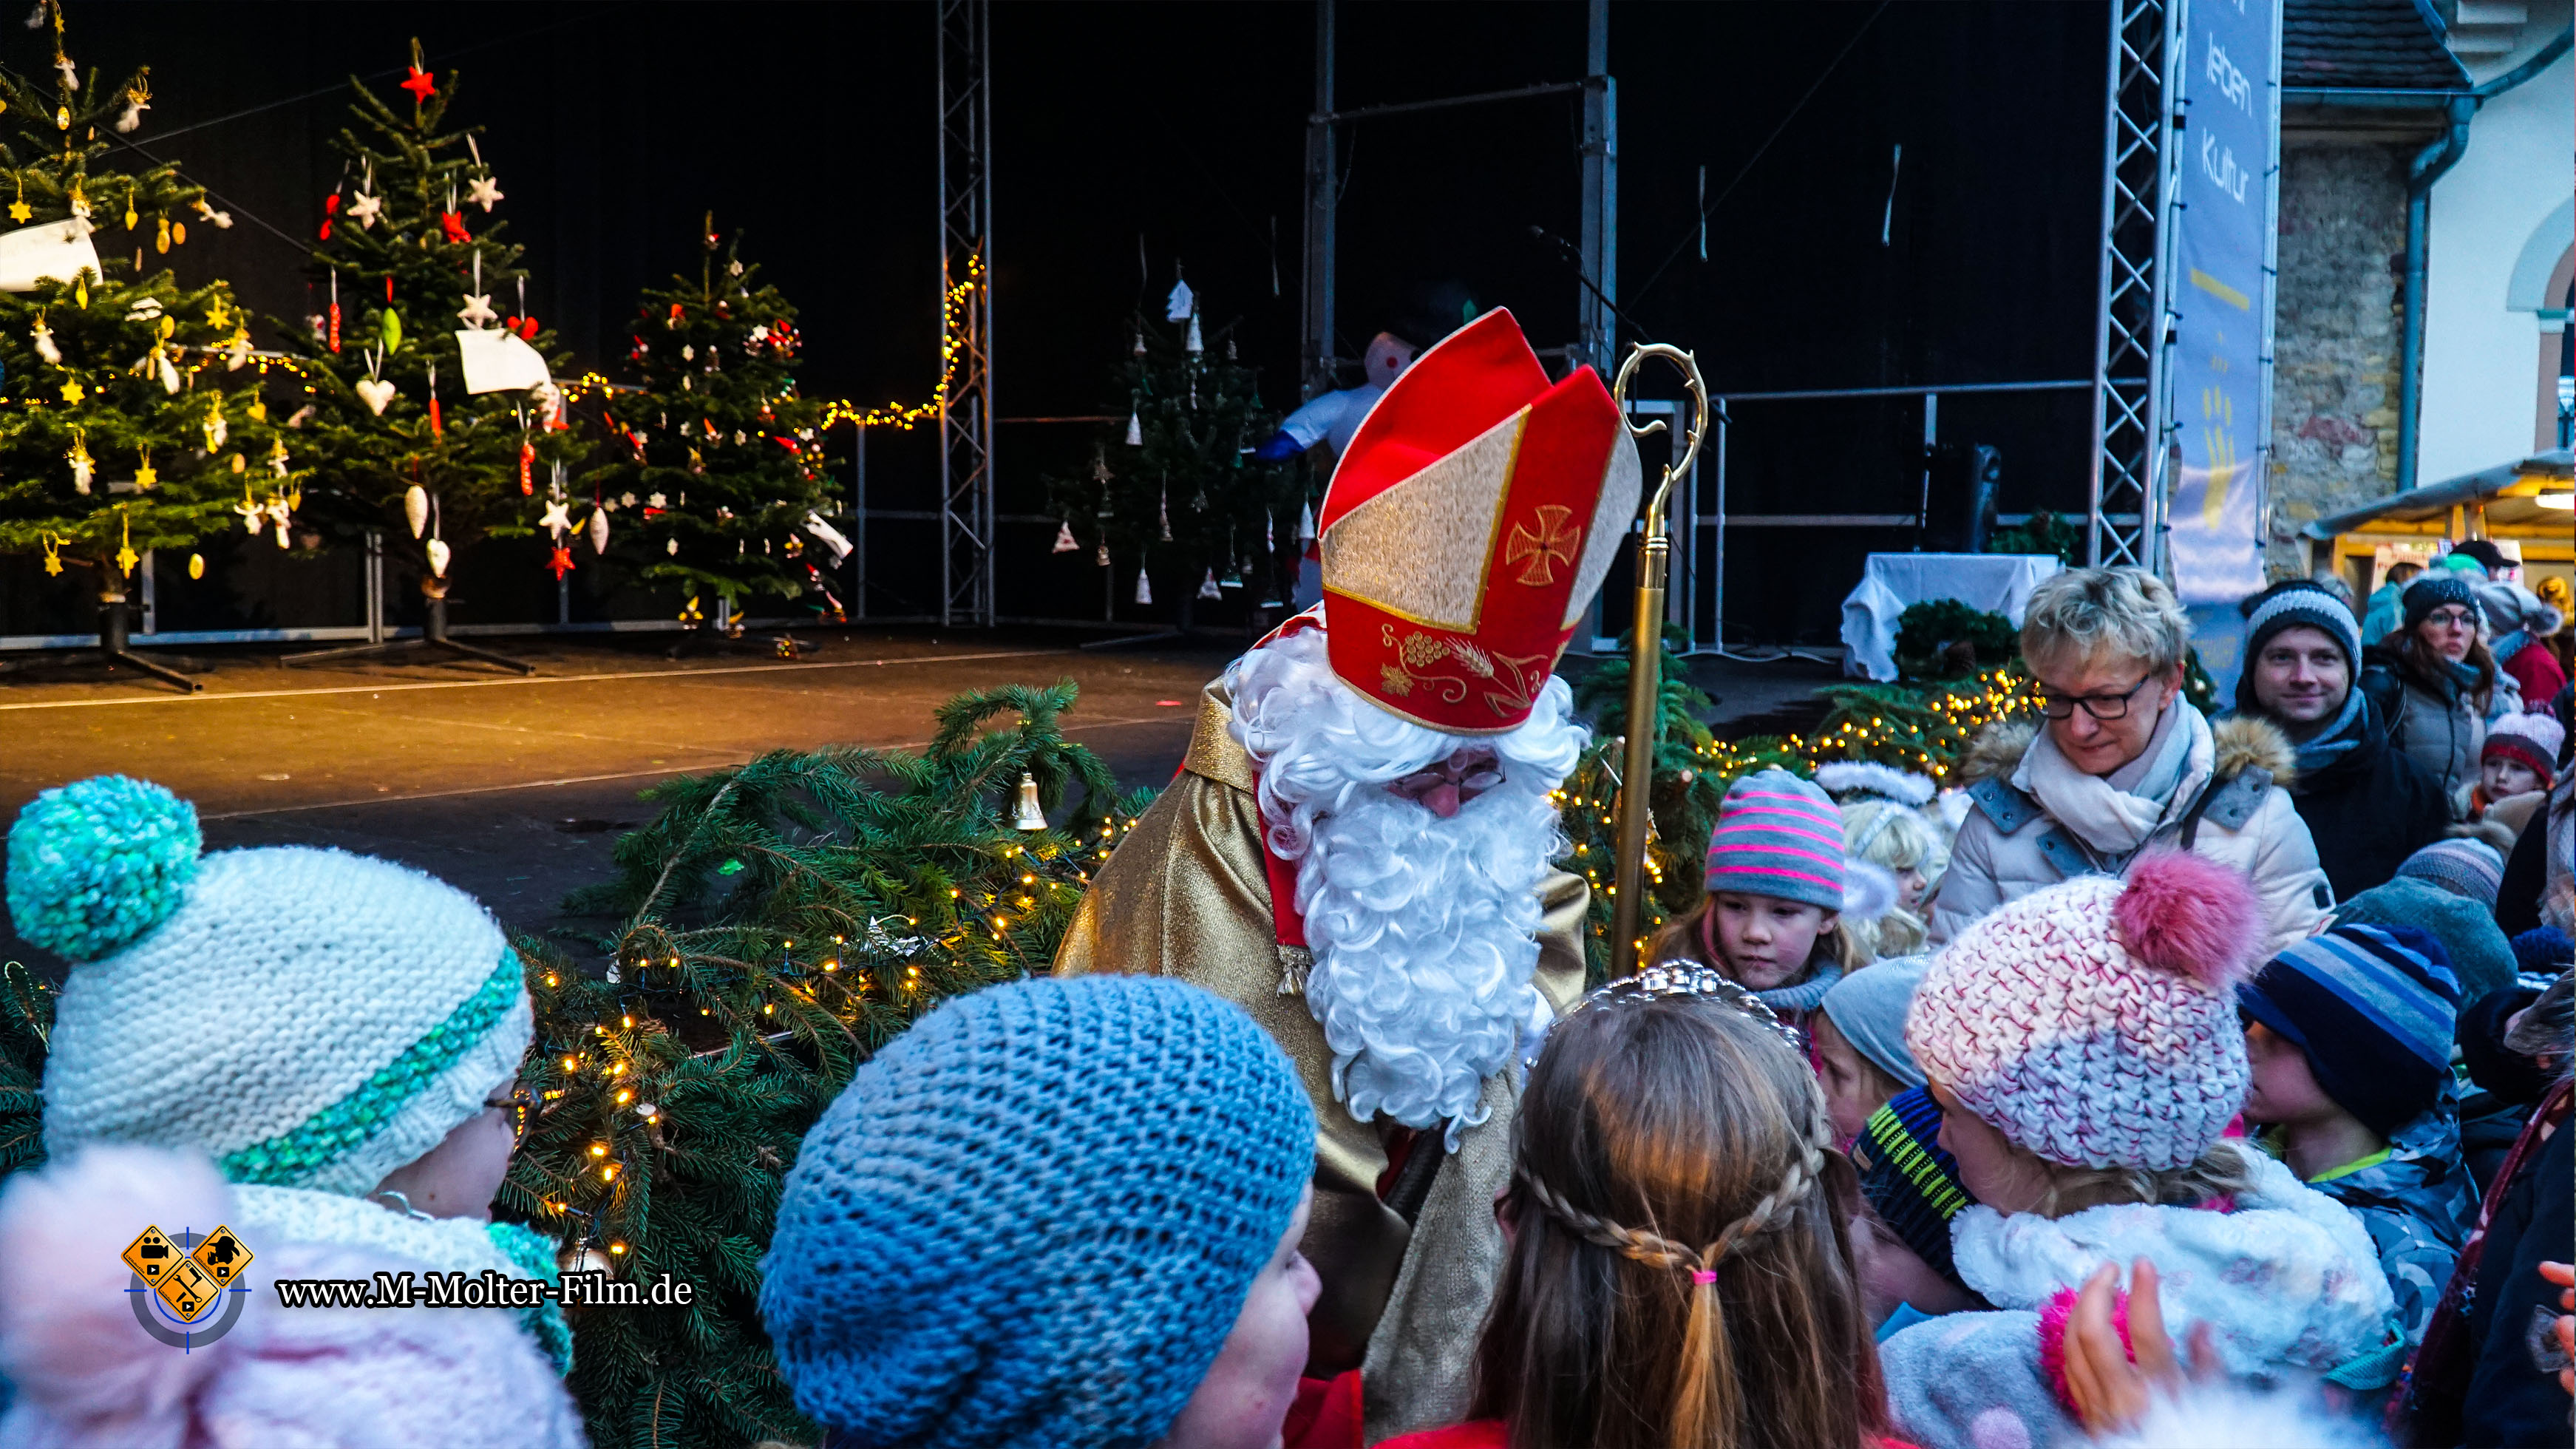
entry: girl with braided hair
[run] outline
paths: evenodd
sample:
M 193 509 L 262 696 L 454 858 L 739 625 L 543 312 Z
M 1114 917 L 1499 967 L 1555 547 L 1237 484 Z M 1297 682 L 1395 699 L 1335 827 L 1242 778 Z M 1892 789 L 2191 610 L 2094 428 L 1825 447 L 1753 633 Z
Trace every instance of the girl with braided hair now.
M 1788 1029 L 1749 992 L 1708 966 L 1662 965 L 1591 994 L 1551 1030 L 1521 1098 L 1510 1183 L 1495 1205 L 1507 1239 L 1496 1294 L 1478 1347 L 1470 1423 L 1390 1440 L 1387 1449 L 1905 1449 L 1884 1437 L 1886 1409 L 1845 1225 L 1859 1212 L 1857 1183 L 1833 1142 L 1823 1097 Z

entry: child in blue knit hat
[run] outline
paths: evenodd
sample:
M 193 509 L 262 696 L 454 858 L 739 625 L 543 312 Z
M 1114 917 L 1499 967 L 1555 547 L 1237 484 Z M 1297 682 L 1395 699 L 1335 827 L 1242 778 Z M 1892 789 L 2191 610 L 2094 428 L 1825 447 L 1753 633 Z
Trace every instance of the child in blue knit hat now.
M 861 1069 L 806 1137 L 784 1189 L 760 1298 L 763 1317 L 799 1407 L 840 1443 L 921 1449 L 1140 1449 L 1158 1442 L 1225 1449 L 1278 1446 L 1293 1408 L 1301 1418 L 1291 1442 L 1310 1444 L 1358 1441 L 1356 1374 L 1337 1381 L 1339 1402 L 1319 1405 L 1301 1377 L 1318 1278 L 1299 1251 L 1310 1207 L 1315 1125 L 1309 1098 L 1289 1061 L 1245 1012 L 1202 990 L 1164 977 L 1099 975 L 1004 984 L 942 1004 Z
M 2349 1207 L 2368 1229 L 2393 1292 L 2409 1347 L 2420 1341 L 2477 1215 L 2477 1187 L 2462 1161 L 2457 1092 L 2449 1065 L 2459 1003 L 2459 987 L 2434 938 L 2409 928 L 2343 925 L 2284 949 L 2238 990 L 2251 1075 L 2245 1118 L 2268 1129 L 2259 1140 L 2306 1182 Z

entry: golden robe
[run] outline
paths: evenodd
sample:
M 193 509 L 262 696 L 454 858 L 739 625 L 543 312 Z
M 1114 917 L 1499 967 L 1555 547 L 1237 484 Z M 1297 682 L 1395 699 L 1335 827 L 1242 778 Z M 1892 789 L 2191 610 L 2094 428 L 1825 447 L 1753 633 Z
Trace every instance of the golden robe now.
M 1363 1366 L 1368 1440 L 1459 1422 L 1465 1418 L 1474 1343 L 1499 1265 L 1501 1245 L 1492 1205 L 1510 1170 L 1510 1134 L 1520 1089 L 1518 1065 L 1485 1082 L 1487 1122 L 1462 1132 L 1457 1152 L 1445 1153 L 1438 1129 L 1422 1133 L 1383 1198 L 1378 1189 L 1395 1123 L 1356 1121 L 1331 1092 L 1332 1053 L 1302 994 L 1283 992 L 1283 982 L 1304 978 L 1305 951 L 1278 943 L 1252 761 L 1230 734 L 1231 703 L 1219 681 L 1205 688 L 1183 771 L 1132 828 L 1093 883 L 1058 950 L 1058 976 L 1097 971 L 1164 974 L 1189 981 L 1241 1005 L 1281 1044 L 1302 1075 L 1318 1119 L 1315 1200 L 1303 1249 L 1322 1279 L 1322 1294 L 1311 1317 L 1310 1372 L 1323 1375 Z M 1560 1014 L 1581 994 L 1588 887 L 1577 877 L 1553 871 L 1537 888 L 1544 909 L 1536 984 Z

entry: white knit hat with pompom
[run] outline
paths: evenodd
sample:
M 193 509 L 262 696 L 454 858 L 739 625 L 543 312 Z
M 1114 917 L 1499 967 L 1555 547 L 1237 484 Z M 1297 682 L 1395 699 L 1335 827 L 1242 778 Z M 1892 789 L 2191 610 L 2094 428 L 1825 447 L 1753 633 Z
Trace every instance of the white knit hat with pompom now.
M 498 925 L 470 896 L 425 874 L 382 860 L 298 846 L 203 854 L 195 809 L 156 784 L 104 775 L 42 793 L 9 832 L 7 900 L 18 934 L 74 963 L 59 997 L 44 1080 L 44 1132 L 53 1154 L 95 1140 L 205 1150 L 232 1181 L 365 1194 L 389 1172 L 424 1155 L 515 1076 L 532 1034 L 532 1015 L 521 966 Z
M 2018 1146 L 2060 1165 L 2168 1170 L 2190 1164 L 2219 1139 L 2242 1106 L 2250 1078 L 2234 987 L 2254 965 L 2261 941 L 2259 911 L 2245 875 L 2198 855 L 2168 851 L 2140 858 L 2125 879 L 2087 875 L 2036 891 L 1979 918 L 1937 955 L 1911 1002 L 1906 1043 L 1929 1078 Z

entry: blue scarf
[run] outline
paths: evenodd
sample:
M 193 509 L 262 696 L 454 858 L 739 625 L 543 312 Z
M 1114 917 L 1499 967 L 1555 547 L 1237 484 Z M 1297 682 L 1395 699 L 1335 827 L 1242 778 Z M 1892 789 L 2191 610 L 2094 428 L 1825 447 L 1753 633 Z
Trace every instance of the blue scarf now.
M 2527 630 L 2517 629 L 2494 640 L 2491 646 L 2491 654 L 2500 665 L 2514 656 L 2534 640 Z
M 2361 744 L 2365 731 L 2363 691 L 2356 687 L 2348 690 L 2343 708 L 2334 719 L 2309 740 L 2294 746 L 2296 765 L 2302 777 L 2312 776 Z

